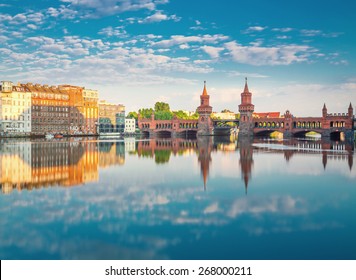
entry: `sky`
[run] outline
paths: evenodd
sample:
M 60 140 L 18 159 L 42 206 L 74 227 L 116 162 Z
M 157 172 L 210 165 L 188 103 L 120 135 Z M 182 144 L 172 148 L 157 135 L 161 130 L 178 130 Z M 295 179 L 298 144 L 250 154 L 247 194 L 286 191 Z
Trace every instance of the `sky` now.
M 199 97 L 206 79 L 211 105 L 216 112 L 226 109 L 237 112 L 246 76 L 256 112 L 279 111 L 283 113 L 288 109 L 296 116 L 321 116 L 322 107 L 325 102 L 329 113 L 346 112 L 350 102 L 356 106 L 356 19 L 355 14 L 356 2 L 351 0 L 308 1 L 256 0 L 245 1 L 235 0 L 203 1 L 161 0 L 47 0 L 39 1 L 3 0 L 0 5 L 0 79 L 24 83 L 28 82 L 53 85 L 70 84 L 98 90 L 101 99 L 126 105 L 126 112 L 152 107 L 158 101 L 169 103 L 172 110 L 195 110 L 199 103 Z

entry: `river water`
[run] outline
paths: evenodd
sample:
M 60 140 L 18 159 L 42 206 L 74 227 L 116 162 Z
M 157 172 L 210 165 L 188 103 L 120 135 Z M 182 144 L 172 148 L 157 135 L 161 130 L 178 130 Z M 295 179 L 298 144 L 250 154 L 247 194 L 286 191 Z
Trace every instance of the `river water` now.
M 0 140 L 0 174 L 1 182 L 0 205 L 0 259 L 356 259 L 356 167 L 354 163 L 354 144 L 310 139 L 275 140 L 271 139 L 246 139 L 202 137 L 197 139 L 102 139 L 18 140 Z

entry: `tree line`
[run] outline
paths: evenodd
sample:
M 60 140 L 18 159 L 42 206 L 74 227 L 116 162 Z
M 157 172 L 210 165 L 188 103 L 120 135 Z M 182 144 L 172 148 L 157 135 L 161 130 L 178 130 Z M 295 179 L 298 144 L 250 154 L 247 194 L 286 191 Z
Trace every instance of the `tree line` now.
M 196 120 L 199 118 L 199 114 L 196 112 L 193 114 L 187 114 L 187 112 L 182 110 L 175 111 L 171 111 L 170 109 L 170 105 L 168 103 L 162 102 L 156 102 L 154 106 L 154 108 L 142 108 L 138 110 L 138 112 L 133 111 L 128 113 L 127 118 L 134 118 L 138 121 L 138 115 L 139 115 L 143 118 L 151 118 L 152 114 L 154 114 L 155 121 L 156 120 L 171 120 L 175 115 L 178 119 L 189 120 Z M 229 109 L 225 109 L 220 112 L 223 113 L 232 113 Z M 240 116 L 240 115 L 239 113 L 234 115 L 238 120 Z
M 175 116 L 179 119 L 198 119 L 199 116 L 197 112 L 191 115 L 187 114 L 188 113 L 182 110 L 175 111 L 171 111 L 170 108 L 169 104 L 164 102 L 156 102 L 154 106 L 154 108 L 142 108 L 137 111 L 139 112 L 129 112 L 127 116 L 129 118 L 135 118 L 137 121 L 139 115 L 143 118 L 151 118 L 151 117 L 154 112 L 154 118 L 157 120 L 170 120 Z

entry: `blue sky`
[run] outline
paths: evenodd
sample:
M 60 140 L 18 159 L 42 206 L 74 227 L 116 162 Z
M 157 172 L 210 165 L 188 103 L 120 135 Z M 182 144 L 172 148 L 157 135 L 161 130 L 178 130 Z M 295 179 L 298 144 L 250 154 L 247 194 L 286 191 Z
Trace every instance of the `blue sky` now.
M 296 116 L 320 116 L 324 101 L 330 112 L 346 112 L 350 101 L 356 106 L 356 75 L 355 71 L 356 21 L 354 14 L 356 3 L 350 0 L 331 1 L 267 1 L 257 0 L 245 1 L 221 0 L 217 1 L 139 0 L 80 0 L 34 1 L 4 0 L 0 6 L 0 80 L 54 84 L 69 83 L 99 90 L 101 99 L 126 105 L 126 110 L 131 111 L 143 107 L 152 107 L 156 101 L 167 101 L 173 109 L 193 110 L 198 106 L 204 80 L 206 80 L 214 112 L 227 108 L 237 112 L 245 75 L 249 80 L 249 85 L 256 111 L 284 111 L 288 109 Z

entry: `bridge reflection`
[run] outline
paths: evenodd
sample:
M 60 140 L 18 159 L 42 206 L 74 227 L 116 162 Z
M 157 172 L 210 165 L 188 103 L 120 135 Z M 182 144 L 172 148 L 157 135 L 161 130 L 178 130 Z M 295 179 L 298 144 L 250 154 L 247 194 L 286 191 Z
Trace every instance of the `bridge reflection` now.
M 292 138 L 288 140 L 280 141 L 262 139 L 254 138 L 253 140 L 241 138 L 240 140 L 231 136 L 224 137 L 200 137 L 194 140 L 189 140 L 177 138 L 163 139 L 152 139 L 148 141 L 138 143 L 138 156 L 148 156 L 155 159 L 155 163 L 168 163 L 170 158 L 170 154 L 179 155 L 190 154 L 193 152 L 197 153 L 198 161 L 200 165 L 201 172 L 204 188 L 206 190 L 210 167 L 212 162 L 212 154 L 217 152 L 232 153 L 239 153 L 239 166 L 242 180 L 243 180 L 246 194 L 252 176 L 253 166 L 253 154 L 269 152 L 268 153 L 282 154 L 286 162 L 289 162 L 294 155 L 301 154 L 321 154 L 321 163 L 325 169 L 328 161 L 346 161 L 351 172 L 353 164 L 354 145 L 349 142 L 339 142 L 326 139 L 296 139 Z M 163 150 L 166 156 L 164 159 L 158 157 Z
M 5 194 L 16 190 L 20 191 L 24 189 L 29 190 L 56 186 L 67 187 L 76 186 L 99 181 L 99 170 L 115 165 L 124 167 L 126 157 L 151 158 L 156 164 L 167 165 L 173 156 L 182 157 L 196 157 L 200 168 L 202 187 L 206 191 L 215 154 L 230 153 L 238 160 L 238 166 L 231 166 L 232 170 L 238 168 L 241 177 L 242 185 L 247 193 L 249 183 L 253 180 L 254 156 L 265 153 L 282 154 L 287 164 L 297 154 L 311 154 L 320 155 L 320 162 L 325 170 L 329 162 L 347 163 L 350 171 L 353 167 L 354 144 L 347 142 L 337 142 L 325 139 L 313 140 L 288 139 L 283 141 L 260 139 L 238 139 L 231 136 L 223 137 L 200 137 L 193 139 L 184 139 L 180 138 L 137 140 L 132 137 L 117 141 L 107 140 L 103 141 L 87 138 L 79 140 L 67 139 L 52 141 L 34 140 L 30 141 L 12 140 L 2 140 L 0 147 L 0 182 L 1 192 Z

